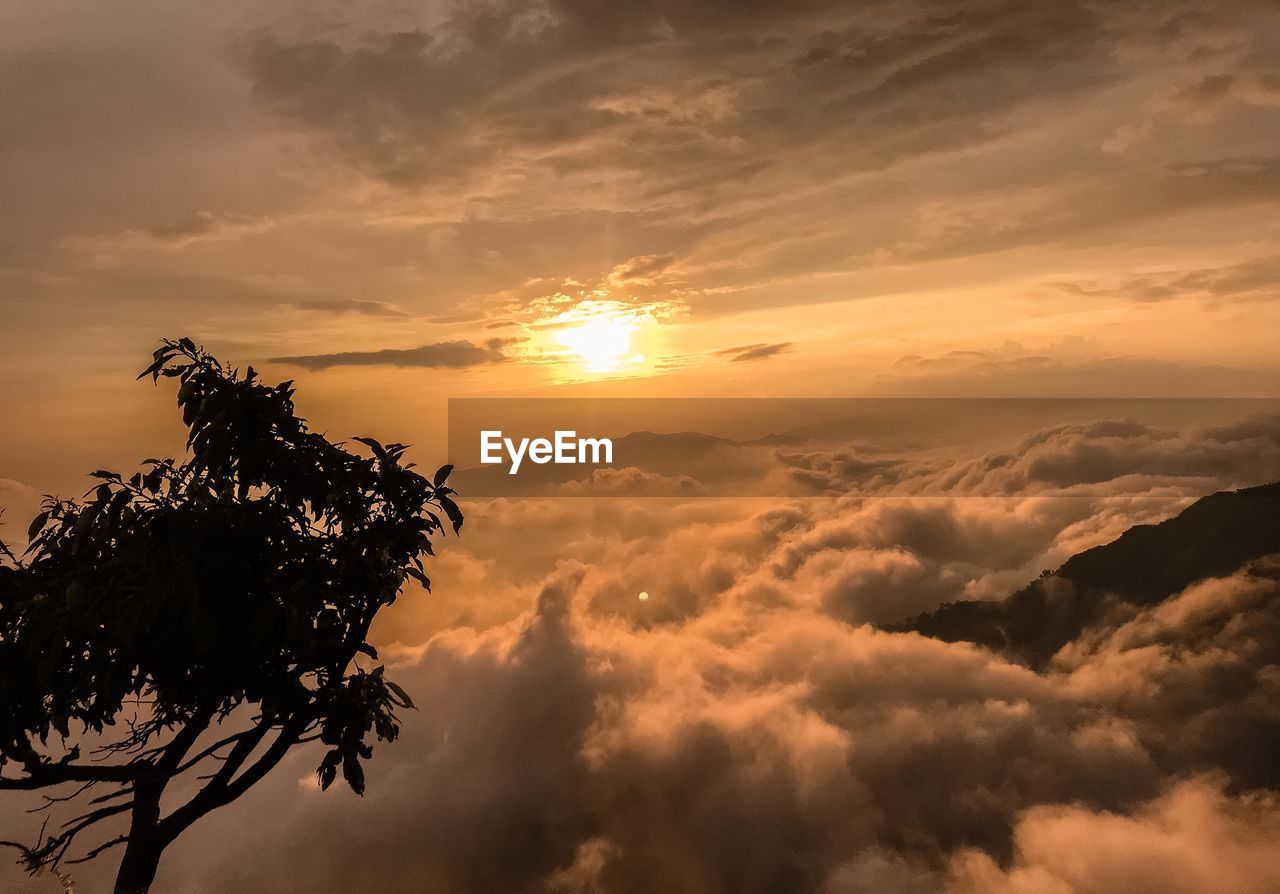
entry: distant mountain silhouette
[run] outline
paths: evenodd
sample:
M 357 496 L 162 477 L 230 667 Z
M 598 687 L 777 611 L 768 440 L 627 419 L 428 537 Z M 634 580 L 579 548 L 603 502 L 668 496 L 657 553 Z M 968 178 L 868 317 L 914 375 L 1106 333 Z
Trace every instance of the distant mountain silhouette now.
M 1052 573 L 1048 573 L 1003 600 L 955 602 L 887 628 L 896 631 L 914 631 L 949 642 L 968 641 L 1000 651 L 1039 669 L 1062 647 L 1082 632 L 1134 607 L 1154 605 L 1201 579 L 1230 574 L 1252 559 L 1280 552 L 1280 482 L 1245 489 L 1221 492 L 1200 499 L 1178 515 L 1159 524 L 1134 526 L 1113 542 L 1077 554 Z

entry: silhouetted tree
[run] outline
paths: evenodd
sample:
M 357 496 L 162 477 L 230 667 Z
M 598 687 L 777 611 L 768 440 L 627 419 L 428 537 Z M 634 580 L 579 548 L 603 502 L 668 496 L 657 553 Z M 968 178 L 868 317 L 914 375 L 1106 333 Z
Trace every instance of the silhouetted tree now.
M 360 794 L 373 740 L 394 741 L 399 731 L 396 709 L 413 707 L 408 695 L 371 663 L 378 656 L 366 637 L 376 614 L 395 599 L 410 576 L 430 588 L 421 563 L 446 518 L 456 533 L 463 522 L 442 468 L 429 480 L 400 462 L 406 447 L 359 437 L 373 458 L 353 454 L 309 429 L 294 411 L 292 382 L 264 385 L 251 367 L 242 376 L 185 339 L 164 342 L 141 377 L 178 379 L 178 404 L 189 432 L 186 461 L 146 459 L 143 471 L 126 478 L 107 470 L 92 473 L 100 482 L 78 502 L 49 498 L 29 529 L 30 546 L 22 557 L 5 548 L 0 559 L 0 789 L 34 790 L 66 785 L 44 807 L 80 798 L 83 812 L 28 844 L 12 843 L 31 872 L 92 858 L 112 847 L 124 846 L 115 888 L 121 894 L 148 891 L 164 849 L 203 815 L 234 800 L 264 777 L 294 746 L 317 740 L 328 746 L 316 772 L 324 789 L 340 774 Z M 167 787 L 186 773 L 195 784 L 175 786 L 162 806 Z M 103 822 L 90 845 L 76 843 Z

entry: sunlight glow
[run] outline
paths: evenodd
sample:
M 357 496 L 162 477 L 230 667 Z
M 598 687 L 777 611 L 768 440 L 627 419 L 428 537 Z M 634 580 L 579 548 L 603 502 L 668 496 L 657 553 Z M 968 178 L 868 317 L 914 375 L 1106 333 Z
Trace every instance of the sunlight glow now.
M 683 312 L 683 305 L 674 300 L 644 301 L 611 296 L 606 289 L 590 291 L 588 297 L 559 292 L 542 300 L 536 308 L 539 316 L 528 323 L 529 340 L 525 349 L 530 355 L 559 366 L 557 373 L 567 381 L 580 380 L 582 376 L 608 378 L 652 375 L 659 369 L 653 358 L 661 355 L 663 341 L 660 326 Z
M 591 319 L 584 323 L 569 327 L 557 333 L 557 338 L 562 345 L 580 358 L 588 372 L 610 372 L 618 369 L 626 355 L 630 353 L 632 336 L 637 327 L 634 320 L 620 316 L 599 316 Z

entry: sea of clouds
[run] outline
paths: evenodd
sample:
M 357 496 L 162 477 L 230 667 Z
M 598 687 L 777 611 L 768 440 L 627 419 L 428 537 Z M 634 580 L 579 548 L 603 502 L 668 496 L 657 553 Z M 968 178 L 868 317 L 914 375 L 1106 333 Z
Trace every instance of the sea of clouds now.
M 1112 540 L 1131 525 L 1163 520 L 1210 491 L 1273 480 L 1280 465 L 1280 418 L 1257 418 L 1227 426 L 1166 430 L 1123 419 L 1067 424 L 1033 432 L 982 455 L 877 457 L 886 495 L 733 500 L 593 499 L 496 500 L 469 504 L 466 528 L 434 564 L 434 594 L 406 593 L 377 632 L 383 659 L 420 707 L 405 714 L 403 740 L 377 749 L 364 799 L 314 786 L 315 753 L 301 751 L 240 802 L 210 818 L 170 851 L 159 884 L 164 891 L 342 892 L 376 890 L 606 894 L 733 892 L 1088 894 L 1095 892 L 1270 892 L 1279 889 L 1280 561 L 1264 559 L 1083 632 L 1040 673 L 980 649 L 876 628 L 954 599 L 1000 597 L 1081 550 Z M 849 475 L 831 449 L 777 448 L 779 467 Z M 87 891 L 111 867 L 77 869 Z M 52 880 L 18 881 L 13 890 L 54 891 Z

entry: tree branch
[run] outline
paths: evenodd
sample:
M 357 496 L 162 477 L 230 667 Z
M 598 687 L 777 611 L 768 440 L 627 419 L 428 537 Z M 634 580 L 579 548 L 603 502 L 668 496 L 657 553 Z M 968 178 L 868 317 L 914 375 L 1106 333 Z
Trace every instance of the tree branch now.
M 123 813 L 131 809 L 131 804 L 125 803 L 100 808 L 86 813 L 72 819 L 63 824 L 62 829 L 57 835 L 46 837 L 47 820 L 42 826 L 36 842 L 32 847 L 9 841 L 0 841 L 0 846 L 16 847 L 22 854 L 22 862 L 26 864 L 28 871 L 33 873 L 47 867 L 55 869 L 64 858 L 77 835 L 94 825 L 113 816 Z
M 215 755 L 217 751 L 225 747 L 257 732 L 257 726 L 253 728 L 243 730 L 223 738 L 212 744 L 178 766 L 174 771 L 175 776 L 186 772 L 207 758 Z
M 48 810 L 56 804 L 63 803 L 74 800 L 98 783 L 94 781 L 90 781 L 81 784 L 76 790 L 64 796 L 41 795 L 45 803 L 37 807 L 29 809 L 27 813 L 33 813 Z
M 87 852 L 83 856 L 65 861 L 69 864 L 77 864 L 91 861 L 102 853 L 110 849 L 125 843 L 129 840 L 127 835 L 121 835 L 107 841 Z
M 205 709 L 195 713 L 163 749 L 159 758 L 155 763 L 155 769 L 163 778 L 170 778 L 177 773 L 177 768 L 187 753 L 208 727 L 214 713 L 212 709 Z
M 233 775 L 248 759 L 274 725 L 264 720 L 243 739 L 238 742 L 225 763 L 202 790 L 160 822 L 161 833 L 166 841 L 171 841 L 194 822 L 211 811 L 232 802 L 270 772 L 297 742 L 308 723 L 295 718 L 287 721 L 265 752 L 237 777 Z
M 0 790 L 32 790 L 69 782 L 113 782 L 126 783 L 134 781 L 146 772 L 141 768 L 129 765 L 101 766 L 92 766 L 69 764 L 40 763 L 33 765 L 28 765 L 24 768 L 28 775 L 24 778 L 0 777 Z

